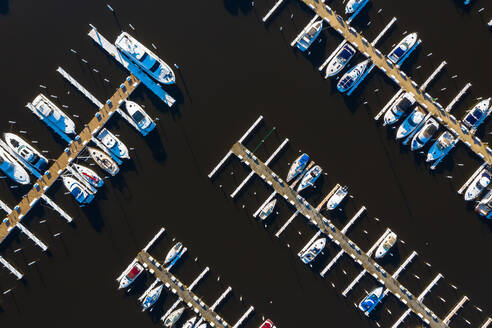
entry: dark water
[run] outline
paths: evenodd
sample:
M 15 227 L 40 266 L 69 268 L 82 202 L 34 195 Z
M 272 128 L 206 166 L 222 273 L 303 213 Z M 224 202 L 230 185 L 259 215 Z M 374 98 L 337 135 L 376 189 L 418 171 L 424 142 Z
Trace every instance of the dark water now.
M 339 250 L 331 244 L 312 268 L 303 266 L 295 255 L 315 231 L 298 217 L 277 240 L 275 233 L 294 210 L 280 201 L 278 212 L 266 228 L 250 217 L 270 192 L 258 178 L 253 180 L 235 202 L 228 195 L 248 172 L 234 159 L 211 183 L 206 176 L 232 144 L 261 113 L 266 121 L 246 144 L 253 149 L 274 126 L 276 130 L 256 152 L 264 160 L 286 136 L 292 141 L 272 167 L 283 176 L 301 148 L 329 173 L 320 179 L 317 190 L 305 195 L 314 205 L 338 182 L 349 185 L 353 198 L 344 204 L 344 211 L 332 218 L 340 228 L 364 204 L 369 210 L 348 233 L 366 251 L 388 226 L 404 240 L 382 264 L 391 272 L 415 249 L 420 255 L 399 280 L 418 295 L 439 271 L 445 276 L 424 301 L 442 317 L 465 294 L 472 300 L 452 323 L 454 327 L 469 327 L 464 318 L 476 326 L 482 323 L 486 314 L 490 314 L 490 250 L 491 225 L 477 217 L 456 191 L 481 162 L 462 145 L 457 146 L 435 172 L 430 172 L 421 155 L 412 153 L 394 141 L 394 130 L 383 128 L 371 119 L 397 90 L 381 72 L 374 72 L 351 98 L 342 97 L 335 89 L 335 81 L 323 80 L 316 68 L 341 40 L 335 32 L 326 29 L 310 55 L 303 55 L 287 46 L 313 15 L 295 0 L 289 0 L 267 26 L 259 21 L 275 1 L 257 1 L 253 9 L 248 1 L 124 1 L 114 1 L 115 16 L 99 1 L 0 1 L 2 97 L 1 131 L 28 131 L 26 138 L 39 141 L 39 147 L 55 158 L 65 145 L 23 106 L 39 92 L 58 96 L 57 103 L 67 105 L 80 130 L 96 109 L 55 73 L 56 66 L 62 66 L 102 100 L 111 95 L 126 73 L 99 50 L 86 35 L 90 22 L 112 41 L 123 28 L 148 45 L 154 43 L 161 58 L 180 65 L 177 87 L 168 89 L 179 102 L 170 110 L 142 87 L 132 96 L 159 120 L 157 130 L 145 139 L 119 118 L 108 125 L 135 151 L 118 176 L 108 181 L 93 204 L 80 210 L 57 183 L 48 194 L 76 219 L 73 225 L 66 224 L 52 209 L 39 205 L 25 218 L 25 224 L 51 248 L 46 255 L 17 231 L 2 245 L 2 254 L 27 275 L 17 283 L 5 269 L 0 270 L 0 292 L 12 288 L 10 293 L 0 296 L 0 323 L 5 327 L 154 326 L 160 314 L 176 300 L 171 296 L 164 297 L 150 315 L 141 313 L 137 298 L 152 278 L 142 278 L 128 295 L 116 290 L 115 278 L 162 225 L 168 232 L 153 252 L 159 258 L 176 238 L 186 243 L 190 251 L 175 273 L 188 285 L 205 266 L 211 266 L 211 273 L 195 291 L 211 304 L 229 284 L 234 292 L 218 311 L 233 324 L 250 304 L 255 306 L 255 316 L 245 326 L 256 327 L 264 315 L 273 318 L 280 327 L 361 327 L 390 326 L 405 310 L 395 297 L 388 296 L 371 321 L 352 307 L 376 282 L 366 275 L 346 299 L 340 293 L 361 269 L 344 256 L 323 280 L 318 273 Z M 427 90 L 445 106 L 467 82 L 474 83 L 470 93 L 452 111 L 459 118 L 478 96 L 490 96 L 491 33 L 486 26 L 492 7 L 479 14 L 478 9 L 491 4 L 484 0 L 475 0 L 470 12 L 462 10 L 461 1 L 441 0 L 390 1 L 378 0 L 363 11 L 353 24 L 372 40 L 394 15 L 399 21 L 378 46 L 386 53 L 405 31 L 418 31 L 423 43 L 402 68 L 420 84 L 445 59 L 449 64 Z M 11 181 L 1 180 L 1 198 L 13 207 L 27 188 L 10 189 Z M 490 121 L 479 129 L 480 138 L 489 140 Z M 340 12 L 343 3 L 331 1 L 330 5 Z M 411 326 L 419 322 L 413 317 L 402 326 Z M 484 314 L 476 310 L 474 304 L 484 309 Z

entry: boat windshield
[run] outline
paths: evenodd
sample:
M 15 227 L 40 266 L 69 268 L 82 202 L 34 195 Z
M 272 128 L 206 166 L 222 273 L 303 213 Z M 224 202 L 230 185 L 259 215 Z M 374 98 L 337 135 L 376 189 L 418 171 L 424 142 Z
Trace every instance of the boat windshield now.
M 132 115 L 132 118 L 139 124 L 143 121 L 145 120 L 145 116 L 139 111 L 135 111 Z
M 354 53 L 347 49 L 343 49 L 339 56 L 339 61 L 343 63 L 344 62 L 348 60 L 353 54 Z
M 470 126 L 474 126 L 478 121 L 481 117 L 483 113 L 480 109 L 475 109 L 474 111 L 469 113 L 465 118 L 466 124 L 467 122 Z
M 17 148 L 19 145 L 18 141 L 14 139 L 10 139 L 10 143 L 13 147 Z

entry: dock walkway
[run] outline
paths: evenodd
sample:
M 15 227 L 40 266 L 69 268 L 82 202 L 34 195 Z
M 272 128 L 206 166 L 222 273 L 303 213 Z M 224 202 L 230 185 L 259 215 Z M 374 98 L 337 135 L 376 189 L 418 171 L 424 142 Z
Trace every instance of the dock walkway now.
M 434 103 L 429 95 L 419 90 L 418 85 L 407 76 L 396 66 L 391 64 L 381 52 L 372 45 L 360 34 L 349 26 L 345 21 L 326 5 L 319 0 L 301 0 L 307 5 L 314 10 L 317 15 L 325 20 L 333 29 L 337 31 L 349 42 L 372 61 L 375 66 L 376 66 L 401 87 L 405 91 L 411 93 L 420 105 L 423 107 L 456 136 L 481 158 L 489 164 L 492 164 L 492 150 L 488 147 L 479 139 L 472 134 L 463 132 L 461 125 L 456 118 Z
M 43 175 L 43 176 L 34 183 L 33 187 L 23 198 L 10 214 L 0 224 L 0 244 L 6 238 L 9 233 L 31 209 L 55 181 L 59 178 L 61 174 L 74 159 L 85 149 L 86 145 L 92 138 L 105 124 L 117 110 L 119 103 L 127 99 L 139 84 L 141 82 L 133 75 L 129 75 L 122 84 L 125 87 L 120 87 L 104 106 L 99 110 L 91 120 L 74 140 L 56 160 Z
M 330 221 L 323 217 L 317 209 L 310 204 L 286 183 L 281 180 L 263 163 L 257 158 L 252 156 L 250 151 L 245 148 L 241 143 L 237 142 L 232 146 L 231 151 L 267 183 L 274 188 L 277 193 L 281 195 L 290 203 L 305 217 L 316 224 L 321 231 L 340 246 L 342 250 L 350 256 L 356 261 L 370 274 L 382 284 L 405 304 L 417 315 L 432 328 L 441 327 L 449 327 L 419 300 L 408 292 L 402 294 L 402 290 L 406 290 L 391 274 L 387 273 L 367 254 L 358 247 L 349 238 L 333 225 Z

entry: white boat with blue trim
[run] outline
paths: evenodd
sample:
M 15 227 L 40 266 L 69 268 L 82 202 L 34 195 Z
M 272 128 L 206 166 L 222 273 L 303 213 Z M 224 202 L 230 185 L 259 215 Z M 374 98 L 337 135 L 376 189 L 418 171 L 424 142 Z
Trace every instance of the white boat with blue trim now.
M 167 327 L 172 327 L 179 319 L 183 313 L 185 309 L 186 308 L 182 307 L 172 312 L 165 318 L 164 322 L 164 326 Z
M 449 150 L 453 145 L 455 139 L 453 135 L 448 131 L 445 131 L 431 147 L 428 152 L 426 160 L 428 162 L 437 160 L 444 156 Z
M 337 85 L 337 89 L 341 92 L 343 93 L 347 91 L 353 87 L 360 79 L 363 75 L 366 70 L 368 65 L 369 65 L 370 61 L 371 60 L 367 59 L 353 67 L 346 73 L 345 73 L 339 81 Z
M 421 122 L 422 122 L 425 117 L 425 113 L 418 107 L 416 107 L 407 117 L 402 123 L 399 127 L 396 134 L 396 139 L 400 139 L 405 137 L 412 133 Z
M 316 165 L 306 172 L 301 181 L 297 189 L 298 193 L 299 192 L 310 186 L 313 186 L 317 179 L 318 179 L 322 172 L 322 168 L 320 166 Z
M 62 179 L 64 184 L 66 188 L 79 204 L 87 204 L 91 202 L 94 198 L 94 194 L 89 190 L 81 183 L 77 180 L 71 177 L 65 176 L 63 176 Z
M 160 285 L 152 289 L 148 292 L 143 300 L 142 305 L 142 311 L 144 311 L 151 307 L 151 306 L 155 304 L 161 295 L 163 288 L 164 285 Z
M 347 195 L 348 193 L 348 187 L 346 186 L 340 186 L 335 192 L 329 199 L 327 202 L 327 208 L 328 210 L 332 210 L 336 209 Z
M 286 181 L 288 183 L 293 179 L 303 172 L 308 163 L 310 158 L 307 154 L 304 153 L 298 157 L 292 164 L 290 168 L 287 176 Z
M 313 22 L 308 28 L 307 31 L 299 40 L 296 45 L 299 50 L 303 51 L 303 52 L 307 50 L 319 35 L 322 29 L 323 24 L 323 20 Z
M 30 178 L 26 170 L 19 164 L 16 161 L 7 151 L 0 147 L 0 169 L 10 178 L 16 182 L 20 184 L 25 185 L 30 183 Z
M 464 200 L 469 201 L 473 200 L 479 196 L 481 192 L 487 188 L 490 183 L 492 178 L 491 177 L 490 173 L 488 171 L 484 171 L 476 177 L 474 179 L 471 183 L 467 188 L 464 195 Z
M 418 36 L 417 33 L 411 33 L 402 39 L 398 45 L 396 45 L 388 55 L 387 57 L 392 63 L 397 64 L 408 52 L 415 44 Z
M 21 161 L 39 171 L 44 171 L 48 164 L 48 160 L 38 151 L 26 141 L 19 136 L 13 133 L 4 133 L 4 138 L 6 143 L 9 147 L 17 156 Z
M 439 125 L 435 119 L 431 117 L 425 122 L 423 126 L 413 137 L 411 143 L 411 150 L 413 151 L 422 148 L 435 134 L 438 130 L 439 129 Z
M 313 261 L 320 252 L 325 248 L 326 244 L 326 238 L 320 238 L 311 244 L 311 246 L 300 255 L 301 260 L 306 264 L 307 264 Z
M 183 244 L 180 242 L 178 242 L 172 247 L 166 256 L 165 260 L 164 261 L 164 266 L 171 263 L 172 261 L 176 259 L 177 256 L 180 256 L 180 254 L 183 248 Z
M 105 128 L 103 128 L 97 136 L 97 139 L 100 140 L 103 145 L 116 156 L 120 158 L 124 158 L 126 159 L 130 158 L 128 149 L 126 145 L 118 138 L 115 135 Z
M 359 309 L 364 312 L 367 313 L 371 312 L 376 306 L 380 301 L 383 294 L 383 287 L 378 287 L 371 291 L 359 304 Z
M 277 199 L 274 199 L 272 200 L 262 208 L 259 214 L 260 219 L 262 220 L 266 220 L 273 211 L 277 202 Z
M 326 70 L 325 78 L 327 78 L 338 74 L 348 63 L 352 59 L 356 52 L 353 46 L 348 43 L 346 43 L 335 55 L 330 61 L 327 65 Z
M 42 119 L 46 119 L 58 129 L 67 134 L 71 134 L 75 133 L 75 123 L 59 108 L 50 100 L 42 94 L 40 94 L 33 100 L 32 104 L 35 110 L 35 114 Z

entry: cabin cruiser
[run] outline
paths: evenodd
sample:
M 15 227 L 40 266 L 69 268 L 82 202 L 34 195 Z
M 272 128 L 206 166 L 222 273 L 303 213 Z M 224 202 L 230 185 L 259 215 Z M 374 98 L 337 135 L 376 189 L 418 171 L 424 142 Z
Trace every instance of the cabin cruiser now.
M 137 125 L 140 130 L 148 132 L 154 128 L 155 124 L 148 114 L 143 110 L 141 106 L 136 103 L 132 101 L 127 100 L 125 103 L 125 107 L 128 113 L 132 119 Z
M 116 156 L 120 158 L 130 158 L 128 149 L 124 143 L 119 139 L 115 135 L 105 128 L 104 127 L 98 135 L 97 139 Z
M 119 171 L 119 168 L 117 164 L 112 160 L 110 156 L 103 152 L 97 149 L 91 147 L 87 147 L 90 156 L 96 163 L 100 167 L 108 173 L 112 175 L 112 176 L 116 175 Z
M 172 327 L 179 319 L 183 313 L 185 309 L 186 308 L 182 307 L 172 312 L 165 318 L 164 322 L 164 326 L 167 327 Z
M 290 168 L 287 176 L 286 181 L 288 183 L 298 175 L 303 172 L 305 168 L 309 161 L 309 156 L 304 153 L 296 159 L 293 163 Z
M 259 214 L 259 216 L 261 220 L 265 220 L 273 211 L 277 201 L 278 200 L 274 199 L 272 200 L 262 208 Z
M 481 216 L 483 216 L 487 218 L 490 218 L 490 214 L 492 214 L 492 190 L 489 189 L 489 190 L 485 195 L 478 203 L 475 208 L 475 212 L 476 212 Z
M 320 252 L 325 248 L 326 244 L 326 238 L 321 238 L 310 244 L 312 245 L 300 255 L 302 261 L 306 264 L 307 264 L 313 261 Z
M 162 292 L 164 284 L 163 286 L 162 284 L 150 290 L 146 295 L 142 303 L 142 307 L 143 307 L 142 311 L 146 310 L 156 303 L 156 302 L 159 298 Z
M 333 76 L 339 73 L 348 63 L 355 54 L 356 50 L 348 43 L 346 43 L 335 55 L 330 61 L 327 65 L 326 70 L 325 78 Z
M 144 267 L 138 262 L 136 262 L 124 272 L 124 275 L 119 282 L 119 289 L 122 289 L 127 287 L 144 271 Z
M 66 176 L 62 177 L 63 181 L 63 182 L 66 188 L 72 195 L 76 200 L 78 203 L 83 204 L 87 204 L 91 202 L 94 198 L 94 194 L 89 190 L 81 183 L 77 180 L 71 177 Z
M 464 198 L 467 202 L 474 199 L 490 184 L 491 180 L 491 176 L 489 172 L 485 171 L 484 171 L 476 177 L 475 178 L 468 187 L 465 192 Z
M 180 242 L 179 242 L 175 244 L 168 253 L 165 259 L 164 264 L 165 265 L 169 264 L 172 261 L 178 256 L 181 252 L 183 248 L 183 244 Z
M 428 152 L 426 161 L 428 162 L 437 160 L 445 155 L 453 145 L 454 143 L 454 138 L 452 134 L 448 131 L 445 131 L 431 147 L 429 151 Z
M 359 304 L 359 309 L 364 312 L 368 313 L 373 310 L 380 301 L 383 294 L 383 287 L 378 287 L 371 291 Z
M 402 123 L 399 127 L 396 134 L 396 139 L 400 139 L 405 137 L 412 133 L 416 128 L 423 120 L 425 117 L 425 113 L 423 112 L 417 107 L 412 112 Z
M 308 187 L 314 185 L 315 181 L 318 179 L 322 172 L 322 168 L 320 166 L 316 165 L 305 173 L 297 189 L 298 193 L 299 192 Z
M 399 44 L 395 46 L 395 48 L 389 53 L 387 57 L 392 63 L 397 64 L 408 52 L 415 44 L 417 40 L 417 33 L 411 33 L 401 40 Z
M 275 327 L 273 322 L 271 321 L 273 320 L 267 319 L 261 324 L 262 325 L 258 328 L 273 328 Z
M 491 98 L 489 98 L 481 101 L 477 104 L 470 110 L 467 113 L 464 117 L 462 121 L 462 130 L 468 132 L 467 130 L 475 131 L 478 127 L 490 113 L 492 109 L 490 105 Z
M 347 14 L 351 14 L 355 12 L 361 5 L 364 1 L 365 0 L 349 0 L 345 8 L 345 13 Z
M 347 73 L 345 73 L 339 81 L 337 85 L 337 89 L 342 93 L 347 91 L 355 85 L 360 79 L 364 73 L 370 61 L 369 59 L 368 59 L 364 61 L 351 68 Z
M 390 232 L 384 239 L 381 243 L 376 250 L 375 255 L 375 259 L 379 259 L 385 256 L 388 252 L 391 247 L 393 247 L 397 240 L 397 236 L 394 232 Z
M 391 125 L 400 119 L 403 115 L 409 111 L 416 101 L 411 93 L 405 93 L 400 96 L 385 114 L 384 117 L 384 121 L 383 125 Z
M 435 119 L 431 117 L 427 120 L 423 126 L 413 137 L 411 143 L 411 150 L 413 151 L 422 147 L 432 138 L 439 128 L 439 125 Z
M 88 167 L 77 164 L 73 164 L 72 167 L 78 174 L 90 184 L 94 187 L 98 188 L 103 186 L 104 182 L 99 176 L 99 175 L 89 168 Z
M 42 119 L 46 119 L 58 129 L 67 134 L 71 134 L 75 133 L 75 123 L 60 109 L 50 100 L 42 94 L 40 94 L 33 100 L 32 104 L 36 115 Z
M 314 41 L 319 35 L 322 29 L 323 24 L 323 20 L 320 20 L 313 23 L 308 27 L 307 31 L 299 40 L 296 45 L 299 50 L 303 51 L 303 52 L 307 50 Z
M 7 144 L 17 156 L 21 160 L 25 163 L 39 171 L 43 171 L 47 167 L 48 161 L 43 155 L 27 142 L 20 137 L 15 134 L 11 133 L 4 133 L 4 139 Z
M 348 193 L 348 187 L 346 186 L 340 186 L 335 192 L 329 199 L 327 202 L 327 209 L 330 210 L 334 210 L 341 203 Z
M 193 317 L 189 319 L 183 324 L 182 328 L 194 328 L 196 320 L 197 320 L 197 317 Z
M 15 160 L 7 151 L 0 147 L 0 169 L 10 178 L 16 182 L 20 184 L 25 185 L 30 183 L 30 178 L 26 170 L 19 164 Z
M 175 84 L 175 75 L 171 68 L 162 60 L 146 47 L 129 34 L 126 32 L 122 32 L 115 41 L 115 45 L 122 54 L 132 62 L 138 66 L 156 81 L 163 84 Z

